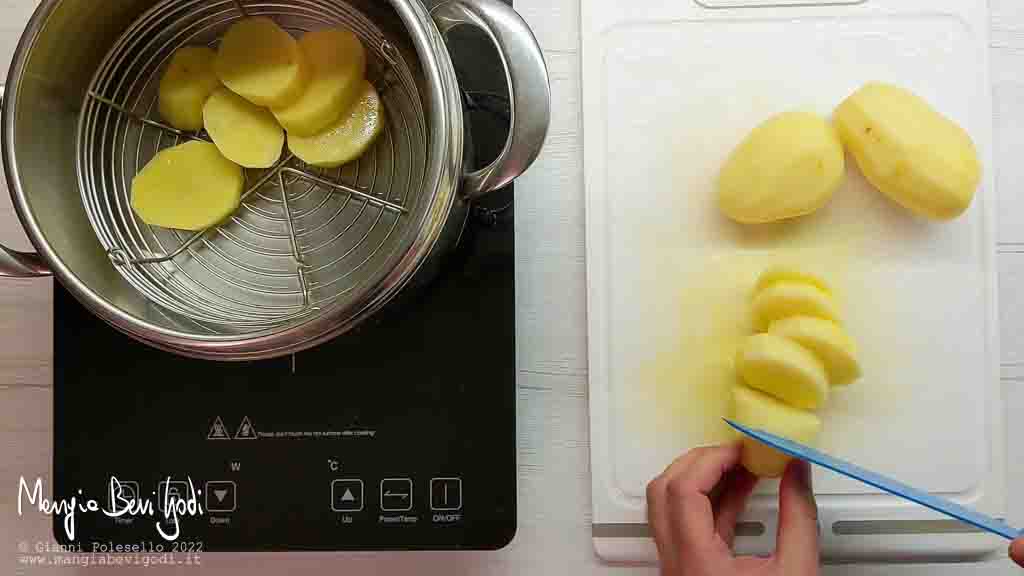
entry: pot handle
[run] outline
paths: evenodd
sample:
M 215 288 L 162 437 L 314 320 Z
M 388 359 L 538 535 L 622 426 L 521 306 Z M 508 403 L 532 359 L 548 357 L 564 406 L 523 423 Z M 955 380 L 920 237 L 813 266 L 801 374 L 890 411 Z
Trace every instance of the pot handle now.
M 432 9 L 431 14 L 443 37 L 447 38 L 449 31 L 458 26 L 465 24 L 482 29 L 496 46 L 505 71 L 510 93 L 511 123 L 508 140 L 496 160 L 485 168 L 465 175 L 462 190 L 468 198 L 473 199 L 509 184 L 527 170 L 538 156 L 545 142 L 550 121 L 550 91 L 547 68 L 542 51 L 532 31 L 518 13 L 507 5 L 497 0 L 449 0 Z
M 38 254 L 15 251 L 0 245 L 0 277 L 6 277 L 23 278 L 49 276 L 51 273 Z M 4 93 L 4 85 L 0 83 L 0 111 L 3 107 Z

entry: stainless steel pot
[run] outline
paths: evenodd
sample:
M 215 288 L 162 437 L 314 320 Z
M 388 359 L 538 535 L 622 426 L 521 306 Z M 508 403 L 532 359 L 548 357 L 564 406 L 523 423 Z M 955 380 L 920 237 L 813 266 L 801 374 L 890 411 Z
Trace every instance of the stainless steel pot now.
M 546 67 L 538 44 L 523 19 L 497 0 L 450 0 L 429 11 L 417 0 L 163 0 L 118 0 L 43 0 L 21 38 L 7 81 L 2 113 L 4 167 L 16 211 L 37 253 L 22 253 L 0 247 L 0 276 L 44 276 L 52 273 L 80 302 L 110 324 L 142 342 L 187 356 L 219 360 L 246 360 L 280 356 L 308 348 L 346 332 L 376 312 L 407 285 L 430 275 L 436 260 L 458 240 L 471 201 L 512 181 L 532 164 L 542 148 L 549 122 L 550 97 Z M 181 133 L 161 124 L 155 106 L 158 77 L 169 56 L 182 44 L 214 44 L 232 22 L 247 15 L 267 15 L 294 32 L 340 23 L 358 32 L 368 49 L 368 74 L 381 93 L 388 125 L 374 149 L 355 163 L 334 171 L 314 170 L 288 155 L 270 171 L 247 173 L 249 194 L 239 212 L 216 228 L 194 235 L 147 226 L 135 217 L 128 203 L 131 178 L 158 150 L 198 135 Z M 498 159 L 484 170 L 469 173 L 462 95 L 444 39 L 461 24 L 479 28 L 494 42 L 506 71 L 512 107 L 510 137 Z

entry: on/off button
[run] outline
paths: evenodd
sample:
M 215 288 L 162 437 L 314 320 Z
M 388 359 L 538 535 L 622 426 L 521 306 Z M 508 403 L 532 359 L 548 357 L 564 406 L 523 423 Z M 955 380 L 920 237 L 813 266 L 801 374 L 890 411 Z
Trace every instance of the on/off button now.
M 450 478 L 434 478 L 431 482 L 431 509 L 435 511 L 459 511 L 462 507 L 462 483 L 461 478 L 448 477 Z

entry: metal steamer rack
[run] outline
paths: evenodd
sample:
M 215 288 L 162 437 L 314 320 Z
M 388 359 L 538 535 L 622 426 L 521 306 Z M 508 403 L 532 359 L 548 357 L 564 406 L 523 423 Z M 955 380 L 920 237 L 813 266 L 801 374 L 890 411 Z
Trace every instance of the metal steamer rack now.
M 78 128 L 78 171 L 83 205 L 111 262 L 124 279 L 159 308 L 160 315 L 216 335 L 270 329 L 320 314 L 381 272 L 389 254 L 401 249 L 398 239 L 409 223 L 426 170 L 424 114 L 412 72 L 373 22 L 348 5 L 322 0 L 291 0 L 282 3 L 194 0 L 175 0 L 158 4 L 129 28 L 106 57 L 89 86 Z M 247 16 L 269 16 L 294 35 L 325 26 L 346 26 L 360 37 L 367 50 L 367 76 L 381 95 L 386 125 L 372 148 L 356 161 L 331 171 L 305 165 L 286 150 L 270 170 L 248 170 L 240 208 L 223 223 L 195 233 L 149 226 L 137 218 L 130 205 L 131 178 L 159 151 L 188 139 L 210 140 L 208 134 L 178 131 L 156 119 L 159 78 L 171 54 L 183 45 L 214 45 L 233 22 Z

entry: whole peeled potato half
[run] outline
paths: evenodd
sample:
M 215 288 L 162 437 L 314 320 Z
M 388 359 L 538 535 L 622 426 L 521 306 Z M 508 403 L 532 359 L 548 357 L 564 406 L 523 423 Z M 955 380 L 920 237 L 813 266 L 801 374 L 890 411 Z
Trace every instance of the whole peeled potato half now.
M 223 84 L 242 97 L 259 106 L 288 107 L 300 97 L 308 84 L 310 71 L 296 40 L 272 20 L 265 17 L 253 17 L 240 20 L 232 25 L 221 40 L 214 66 L 215 71 Z
M 861 171 L 870 183 L 889 198 L 918 215 L 935 220 L 950 220 L 962 214 L 970 205 L 981 180 L 981 164 L 975 146 L 968 133 L 960 126 L 934 109 L 927 101 L 906 89 L 892 84 L 873 82 L 861 87 L 838 106 L 834 114 L 834 120 L 843 143 L 851 153 Z
M 746 224 L 767 223 L 810 214 L 824 206 L 842 182 L 845 171 L 844 153 L 839 138 L 831 124 L 820 116 L 806 112 L 793 111 L 776 115 L 759 125 L 733 150 L 719 173 L 717 183 L 717 199 L 720 210 L 731 219 Z

